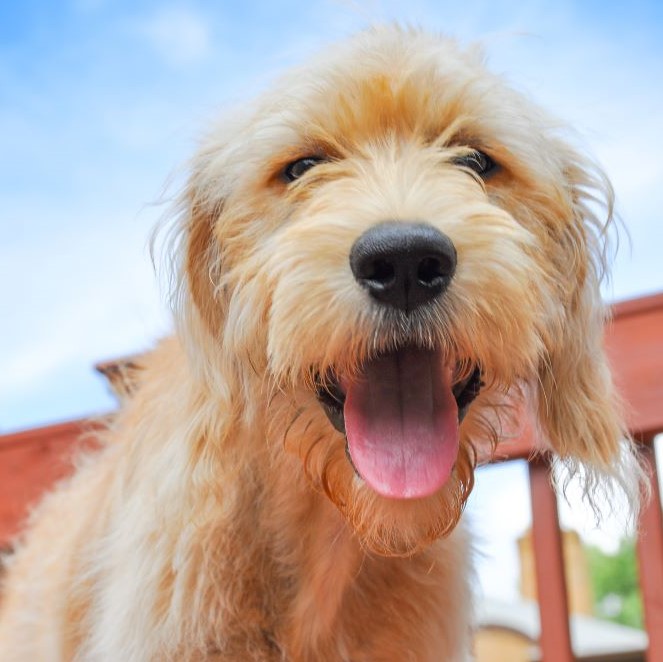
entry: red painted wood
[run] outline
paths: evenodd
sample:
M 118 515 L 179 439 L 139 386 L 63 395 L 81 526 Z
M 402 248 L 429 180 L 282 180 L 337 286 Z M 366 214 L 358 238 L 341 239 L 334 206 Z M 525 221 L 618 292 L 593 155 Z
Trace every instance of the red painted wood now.
M 617 387 L 624 401 L 630 431 L 636 438 L 663 431 L 663 293 L 615 304 L 611 309 L 612 319 L 606 326 L 605 345 Z M 529 459 L 535 452 L 536 446 L 532 425 L 525 423 L 522 433 L 516 438 L 501 442 L 492 461 L 502 461 L 514 459 Z M 479 449 L 482 459 L 487 458 L 485 449 Z
M 637 547 L 641 587 L 646 629 L 648 633 L 649 641 L 647 656 L 648 662 L 658 662 L 663 660 L 663 521 L 656 463 L 653 446 L 653 436 L 643 443 L 642 452 L 652 476 L 652 497 L 641 513 L 639 533 Z
M 647 435 L 653 432 L 663 431 L 663 293 L 617 304 L 613 308 L 613 321 L 606 326 L 606 349 L 611 362 L 615 382 L 627 405 L 629 428 L 634 435 Z
M 569 623 L 568 604 L 562 546 L 562 538 L 559 526 L 556 494 L 550 480 L 550 465 L 546 462 L 530 462 L 529 468 L 532 509 L 532 529 L 539 610 L 541 626 L 540 645 L 543 662 L 573 662 L 574 658 L 572 648 Z
M 641 297 L 629 299 L 614 303 L 611 307 L 613 318 L 617 319 L 633 315 L 640 315 L 649 311 L 663 308 L 663 292 Z
M 30 508 L 38 502 L 43 493 L 57 482 L 70 474 L 72 469 L 72 457 L 79 448 L 93 446 L 95 442 L 84 434 L 98 428 L 100 424 L 87 421 L 74 421 L 66 423 L 39 428 L 13 434 L 0 436 L 0 547 L 9 546 L 12 538 L 19 530 Z

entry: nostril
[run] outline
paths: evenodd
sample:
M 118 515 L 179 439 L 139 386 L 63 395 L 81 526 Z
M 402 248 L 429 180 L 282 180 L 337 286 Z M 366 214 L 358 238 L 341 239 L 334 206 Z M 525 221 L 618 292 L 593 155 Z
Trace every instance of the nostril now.
M 382 288 L 390 286 L 394 282 L 396 275 L 395 267 L 388 259 L 378 258 L 367 264 L 362 276 L 364 280 L 369 281 L 377 287 Z
M 424 257 L 418 265 L 417 274 L 417 278 L 419 283 L 425 286 L 435 286 L 441 283 L 448 274 L 449 270 L 444 268 L 440 259 L 436 257 Z

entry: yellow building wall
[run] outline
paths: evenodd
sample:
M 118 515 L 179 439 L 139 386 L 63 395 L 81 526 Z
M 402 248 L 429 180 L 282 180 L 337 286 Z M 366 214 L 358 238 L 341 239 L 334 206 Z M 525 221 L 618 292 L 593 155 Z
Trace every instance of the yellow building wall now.
M 593 615 L 593 594 L 588 563 L 579 535 L 574 531 L 563 531 L 563 552 L 570 613 L 574 614 Z M 520 580 L 520 591 L 523 598 L 535 601 L 537 600 L 536 577 L 535 573 L 533 543 L 530 530 L 518 540 L 521 567 Z
M 532 644 L 527 638 L 517 633 L 505 629 L 491 628 L 482 628 L 476 633 L 474 642 L 476 662 L 531 662 L 530 652 Z

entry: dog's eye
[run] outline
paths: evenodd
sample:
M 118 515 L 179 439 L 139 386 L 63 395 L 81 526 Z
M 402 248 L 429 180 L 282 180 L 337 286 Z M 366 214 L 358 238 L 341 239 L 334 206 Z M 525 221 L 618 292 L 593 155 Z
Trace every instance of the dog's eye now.
M 453 164 L 470 169 L 483 178 L 487 177 L 493 173 L 497 168 L 497 165 L 490 156 L 479 150 L 474 150 L 466 155 L 454 159 Z
M 294 181 L 302 176 L 313 167 L 323 161 L 323 159 L 319 157 L 305 157 L 292 162 L 285 167 L 283 171 L 284 178 L 289 182 Z

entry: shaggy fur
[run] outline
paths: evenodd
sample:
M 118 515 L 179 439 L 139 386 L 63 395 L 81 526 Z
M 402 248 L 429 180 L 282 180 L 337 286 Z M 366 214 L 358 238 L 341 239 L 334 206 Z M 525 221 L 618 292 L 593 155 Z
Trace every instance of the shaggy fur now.
M 226 119 L 206 138 L 191 167 L 174 244 L 176 333 L 143 359 L 137 387 L 104 436 L 105 446 L 41 504 L 16 552 L 3 591 L 0 621 L 0 659 L 10 661 L 288 660 L 374 662 L 464 660 L 471 644 L 468 544 L 459 520 L 472 486 L 477 454 L 514 430 L 509 412 L 535 411 L 542 439 L 573 472 L 580 470 L 590 496 L 616 480 L 628 489 L 635 508 L 640 473 L 625 432 L 602 347 L 603 315 L 598 286 L 605 268 L 605 243 L 612 210 L 612 190 L 600 170 L 570 146 L 542 111 L 485 70 L 479 52 L 461 50 L 453 41 L 417 31 L 386 27 L 367 31 L 279 81 L 274 90 L 235 120 Z M 332 427 L 316 396 L 316 381 L 334 373 L 352 381 L 371 358 L 405 344 L 439 349 L 459 380 L 480 365 L 484 386 L 461 425 L 458 457 L 450 478 L 436 493 L 420 499 L 383 498 L 358 477 L 346 454 L 344 436 Z M 407 314 L 377 306 L 352 277 L 347 255 L 365 230 L 385 220 L 424 221 L 448 235 L 457 249 L 457 269 L 447 291 L 432 304 Z M 477 148 L 490 155 L 499 168 L 485 180 L 458 160 Z M 283 177 L 286 165 L 309 155 L 322 160 L 294 182 Z

